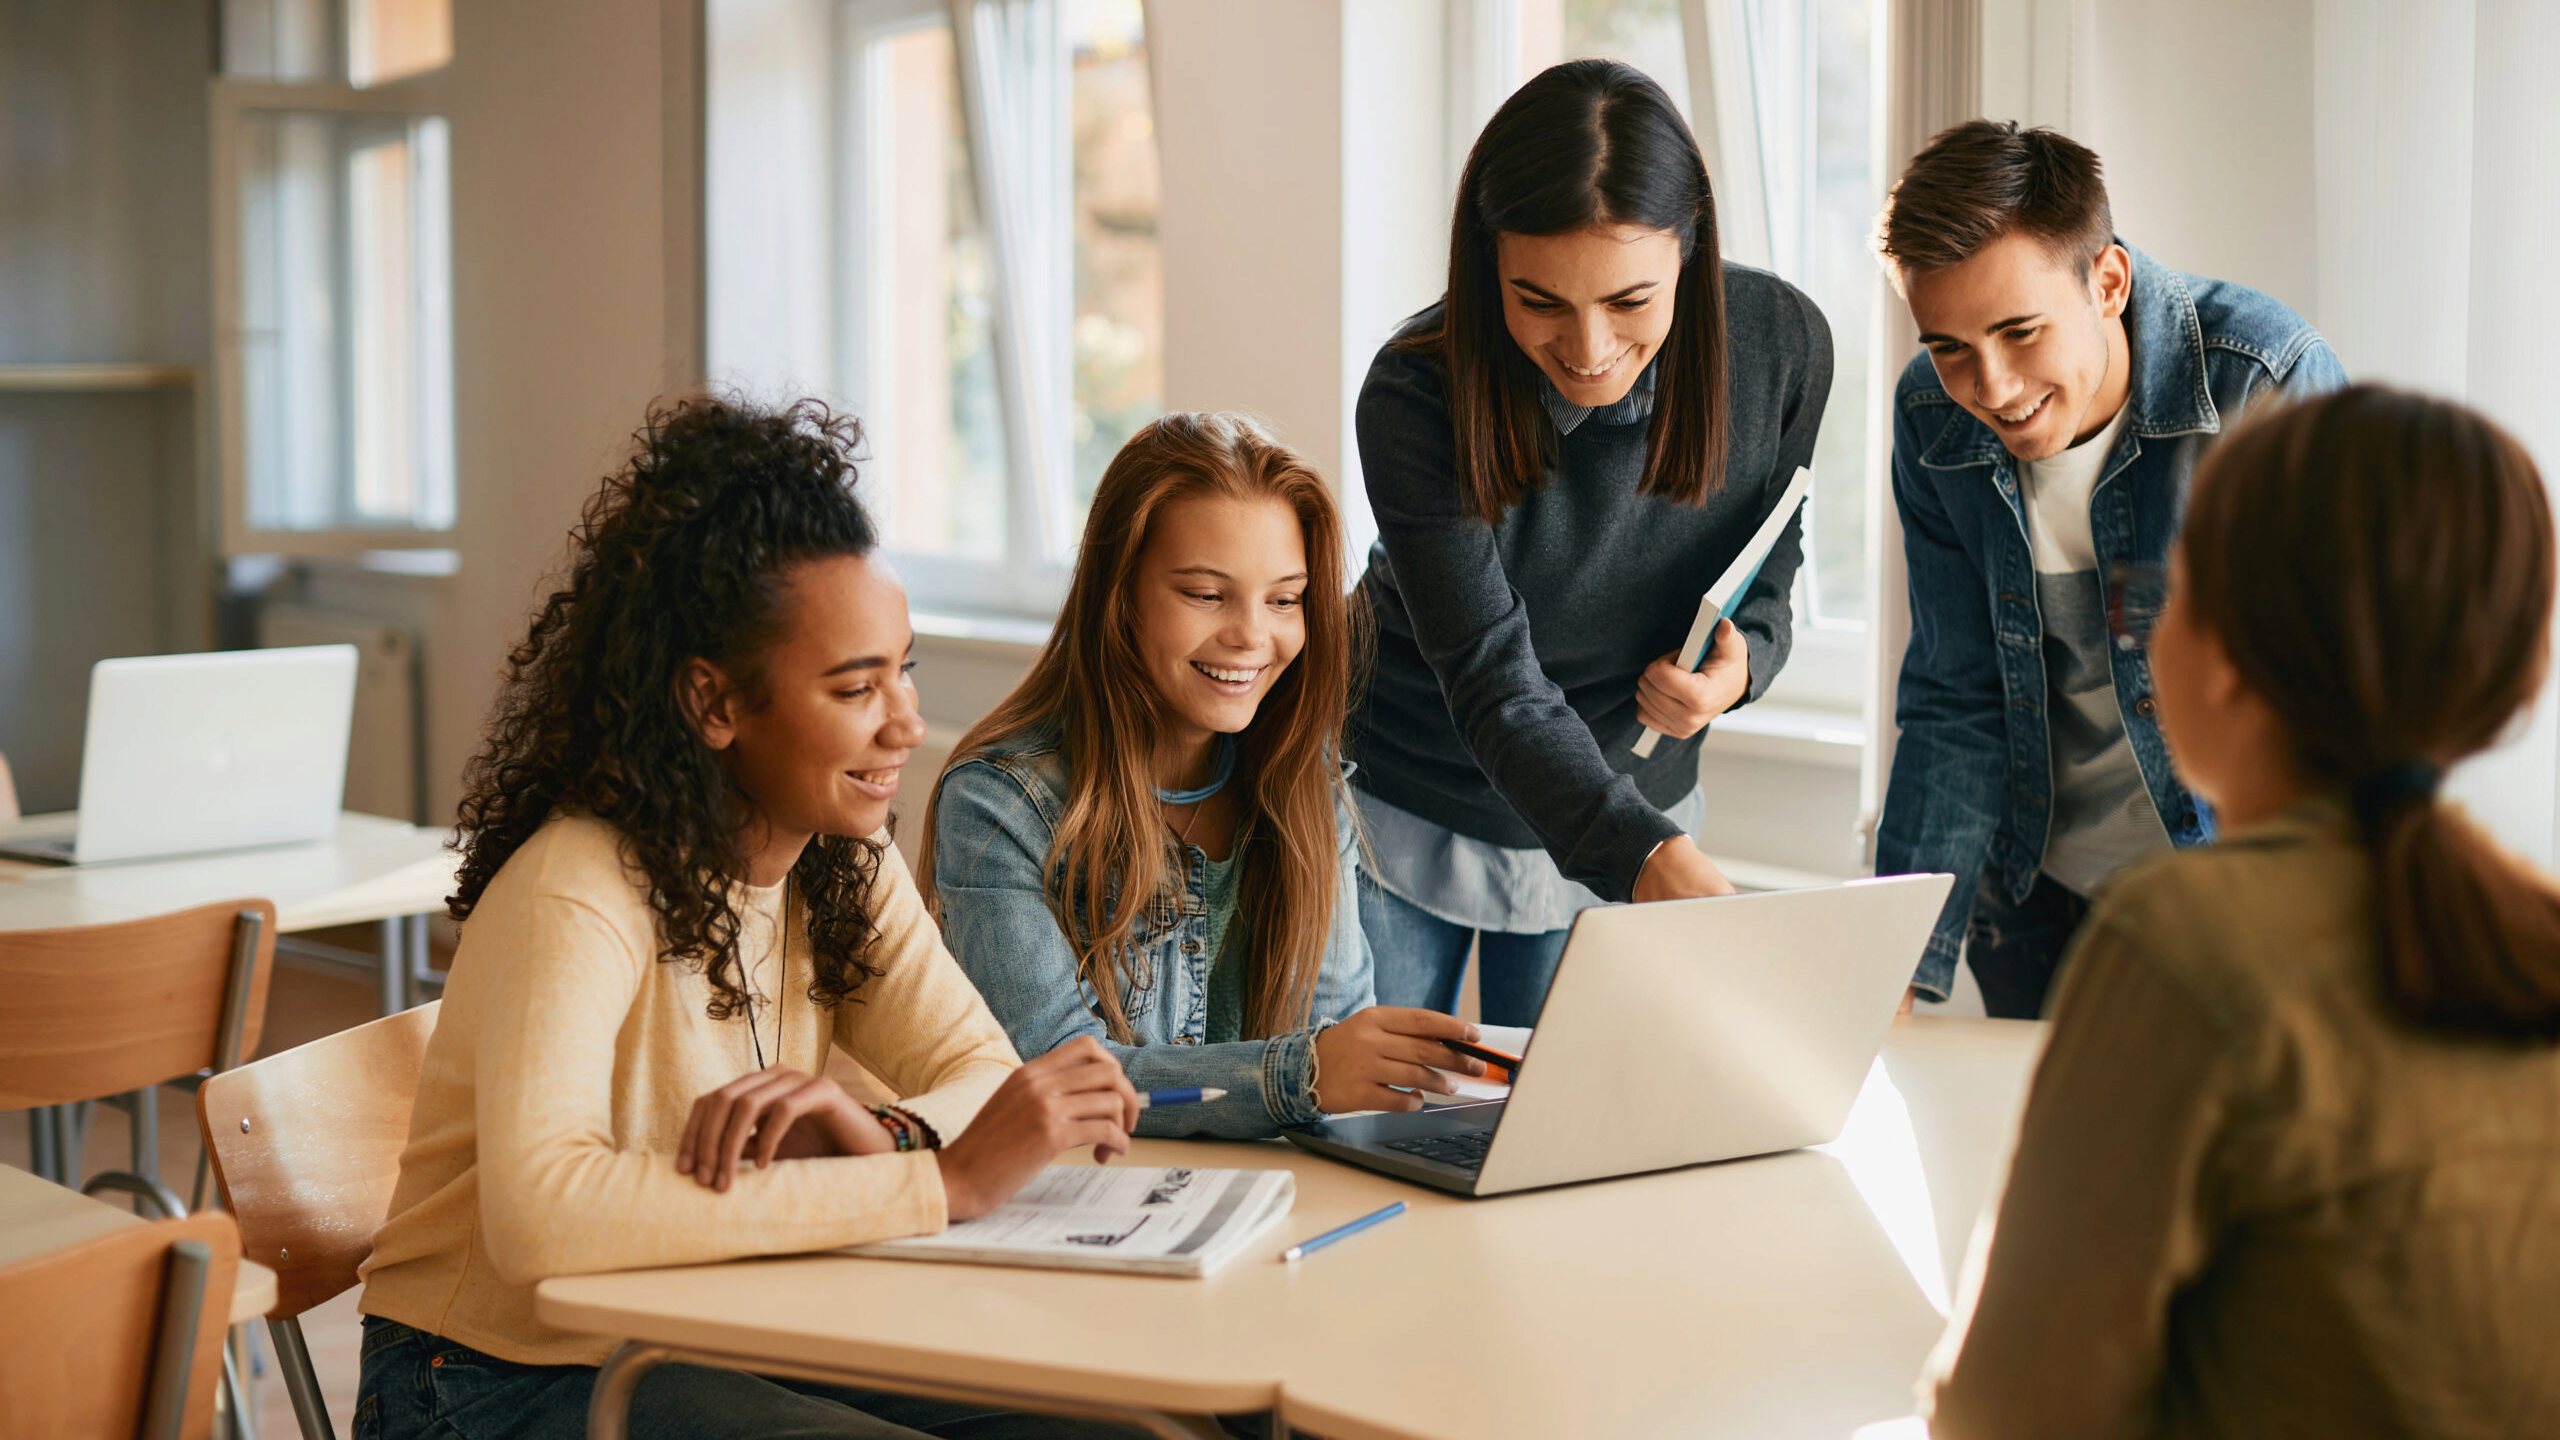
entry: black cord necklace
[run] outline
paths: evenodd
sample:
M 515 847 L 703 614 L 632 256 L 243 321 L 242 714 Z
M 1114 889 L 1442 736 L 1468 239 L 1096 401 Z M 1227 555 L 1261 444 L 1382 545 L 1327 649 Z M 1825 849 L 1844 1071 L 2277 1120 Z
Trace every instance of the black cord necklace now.
M 778 963 L 781 970 L 777 991 L 777 999 L 772 1007 L 776 1018 L 776 1062 L 781 1056 L 782 1026 L 778 995 L 788 979 L 787 933 L 792 893 L 791 878 L 787 873 L 782 898 L 783 909 L 776 926 Z M 754 1013 L 758 999 L 751 974 L 746 974 L 747 986 L 746 1014 L 758 1072 L 768 1068 L 762 1048 Z M 745 967 L 742 959 L 741 970 L 744 975 Z

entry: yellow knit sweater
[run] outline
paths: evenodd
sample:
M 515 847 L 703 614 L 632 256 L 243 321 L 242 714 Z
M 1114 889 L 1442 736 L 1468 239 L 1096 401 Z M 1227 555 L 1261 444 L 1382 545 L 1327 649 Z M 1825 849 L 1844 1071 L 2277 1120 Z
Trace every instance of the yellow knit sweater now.
M 361 1309 L 521 1363 L 601 1363 L 613 1342 L 552 1328 L 535 1318 L 533 1285 L 552 1276 L 806 1251 L 935 1231 L 947 1222 L 938 1164 L 929 1152 L 788 1161 L 740 1172 L 726 1195 L 677 1172 L 673 1158 L 694 1100 L 755 1068 L 748 1021 L 707 1019 L 708 982 L 691 967 L 660 960 L 644 878 L 622 862 L 617 831 L 592 817 L 561 816 L 540 829 L 495 875 L 464 931 L 424 1067 L 394 1200 L 365 1267 Z M 948 1142 L 1019 1062 L 1003 1031 L 945 948 L 896 849 L 885 846 L 873 897 L 879 932 L 869 962 L 887 971 L 830 1012 L 809 1001 L 805 922 L 789 923 L 777 978 L 773 943 L 785 887 L 740 888 L 741 952 L 759 1000 L 753 1011 L 768 1061 L 821 1072 L 831 1040 L 872 1070 Z

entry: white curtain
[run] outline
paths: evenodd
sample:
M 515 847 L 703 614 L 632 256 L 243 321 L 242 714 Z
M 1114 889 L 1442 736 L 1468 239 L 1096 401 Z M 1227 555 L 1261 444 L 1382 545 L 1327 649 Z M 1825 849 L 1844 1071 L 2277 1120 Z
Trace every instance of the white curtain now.
M 952 30 L 958 47 L 968 133 L 994 269 L 999 383 L 1005 394 L 1009 452 L 1038 501 L 1028 512 L 1013 506 L 1014 554 L 1064 555 L 1073 544 L 1067 491 L 1072 477 L 1072 442 L 1067 430 L 1073 397 L 1071 333 L 1073 302 L 1071 75 L 1056 0 L 949 0 Z

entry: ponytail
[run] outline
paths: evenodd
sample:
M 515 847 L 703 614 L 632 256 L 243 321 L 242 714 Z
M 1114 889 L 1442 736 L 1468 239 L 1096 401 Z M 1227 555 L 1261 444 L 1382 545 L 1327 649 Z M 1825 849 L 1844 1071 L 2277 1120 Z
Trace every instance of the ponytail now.
M 2435 800 L 2431 785 L 2427 794 L 2372 808 L 2364 786 L 2357 791 L 2359 818 L 2374 859 L 2374 905 L 2380 933 L 2383 979 L 2396 1005 L 2412 1020 L 2449 1029 L 2536 1040 L 2560 1039 L 2560 893 L 2496 843 L 2464 814 Z
M 2373 864 L 2373 901 L 2383 988 L 2407 1019 L 2451 1031 L 2520 1040 L 2560 1040 L 2560 889 L 2436 796 L 2444 765 L 2490 746 L 2538 690 L 2547 662 L 2556 570 L 2552 516 L 2541 479 L 2522 446 L 2488 420 L 2455 403 L 2360 385 L 2251 416 L 2209 456 L 2196 475 L 2182 546 L 2187 600 L 2251 687 L 2282 719 L 2304 771 L 2348 793 Z

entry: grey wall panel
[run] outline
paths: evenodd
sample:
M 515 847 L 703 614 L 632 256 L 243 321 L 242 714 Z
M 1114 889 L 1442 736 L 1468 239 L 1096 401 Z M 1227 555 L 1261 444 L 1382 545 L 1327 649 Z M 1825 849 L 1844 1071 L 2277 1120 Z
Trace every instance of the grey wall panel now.
M 165 412 L 186 410 L 184 391 L 113 394 L 0 394 L 0 749 L 10 760 L 26 811 L 68 809 L 75 801 L 89 667 L 100 658 L 197 647 L 196 636 L 174 646 L 168 621 L 174 572 L 164 544 L 167 476 L 187 474 L 188 456 L 166 454 L 171 434 Z

